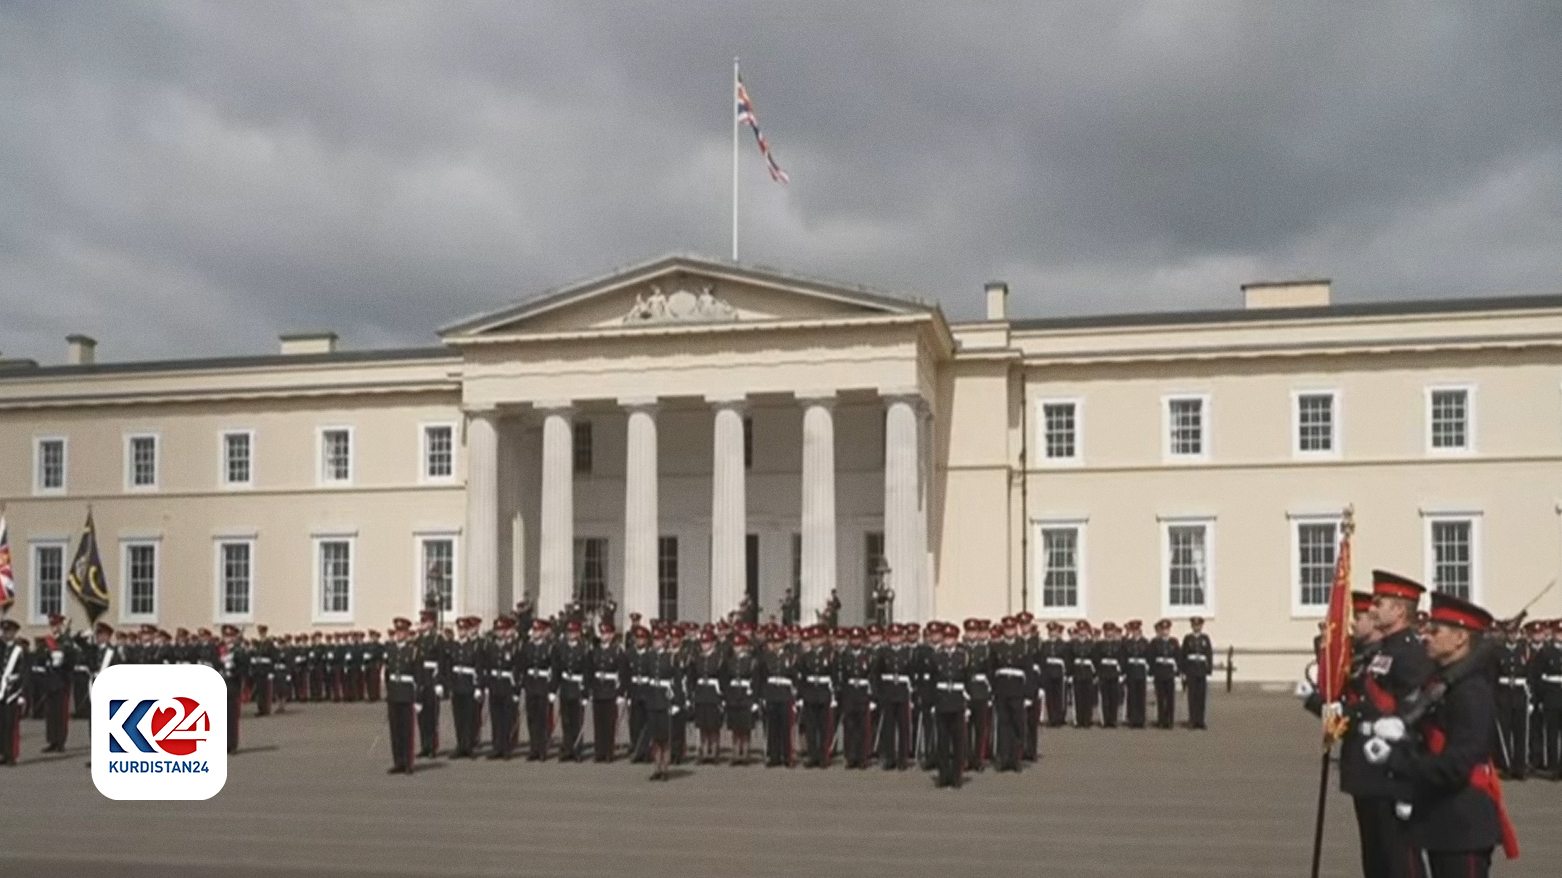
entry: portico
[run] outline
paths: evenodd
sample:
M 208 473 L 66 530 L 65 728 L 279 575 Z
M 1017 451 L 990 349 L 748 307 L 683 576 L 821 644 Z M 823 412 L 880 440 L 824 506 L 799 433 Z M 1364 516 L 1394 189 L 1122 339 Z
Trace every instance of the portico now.
M 885 557 L 898 620 L 927 619 L 932 609 L 927 491 L 938 358 L 953 349 L 940 312 L 921 304 L 672 256 L 462 322 L 443 331 L 444 341 L 462 351 L 470 479 L 463 606 L 488 616 L 531 594 L 541 615 L 556 613 L 574 598 L 591 604 L 608 590 L 620 601 L 620 617 L 722 619 L 749 595 L 768 619 L 789 587 L 799 589 L 803 620 L 812 620 L 836 590 L 848 621 L 869 615 L 869 571 Z

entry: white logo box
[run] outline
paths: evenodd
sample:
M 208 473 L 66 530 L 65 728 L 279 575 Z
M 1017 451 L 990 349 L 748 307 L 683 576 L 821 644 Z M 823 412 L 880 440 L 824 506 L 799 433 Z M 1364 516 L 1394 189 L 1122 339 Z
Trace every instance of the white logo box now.
M 204 800 L 215 796 L 225 785 L 227 774 L 227 683 L 217 671 L 206 665 L 129 665 L 112 665 L 99 674 L 92 687 L 91 768 L 94 784 L 102 795 L 115 800 Z

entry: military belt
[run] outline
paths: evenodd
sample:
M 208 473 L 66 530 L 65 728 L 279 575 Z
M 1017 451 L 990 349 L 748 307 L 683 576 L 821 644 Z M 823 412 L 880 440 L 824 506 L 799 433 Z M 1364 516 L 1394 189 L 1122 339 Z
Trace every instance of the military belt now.
M 583 683 L 584 675 L 577 673 L 561 673 L 562 678 L 578 684 Z
M 847 681 L 848 684 L 853 686 L 868 687 L 871 685 L 870 680 L 866 678 L 851 678 Z
M 433 670 L 437 670 L 440 664 L 436 661 L 424 661 L 422 666 L 426 669 Z
M 637 685 L 643 685 L 649 682 L 649 678 L 644 676 L 631 676 L 631 683 Z
M 1118 660 L 1113 658 L 1104 658 L 1099 660 L 1103 664 L 1119 665 Z
M 1000 668 L 995 672 L 1000 676 L 1013 676 L 1024 677 L 1026 672 L 1022 669 L 1014 668 Z
M 832 678 L 828 676 L 813 675 L 806 678 L 810 683 L 818 685 L 831 685 L 833 682 Z
M 551 672 L 547 669 L 541 669 L 534 668 L 526 670 L 529 676 L 540 677 L 546 677 L 551 676 Z
M 768 682 L 773 685 L 782 685 L 790 687 L 794 685 L 793 681 L 787 677 L 773 676 L 768 678 Z
M 949 691 L 964 690 L 964 684 L 956 682 L 938 682 L 936 685 L 939 690 Z
M 414 683 L 415 681 L 413 676 L 408 674 L 391 674 L 387 676 L 391 682 Z
M 1164 663 L 1175 664 L 1177 660 L 1173 657 L 1158 657 L 1155 659 L 1157 663 Z
M 972 677 L 973 682 L 978 681 L 985 683 L 988 682 L 988 676 L 985 674 L 974 674 Z
M 1047 661 L 1049 664 L 1066 665 L 1066 663 L 1064 659 L 1060 657 L 1047 657 Z
M 1142 658 L 1130 658 L 1126 660 L 1131 664 L 1147 665 L 1148 663 L 1146 659 Z
M 1562 684 L 1562 675 L 1544 675 L 1541 679 L 1545 682 Z
M 595 673 L 596 678 L 600 681 L 617 681 L 617 674 L 612 672 L 602 672 L 600 671 Z
M 699 685 L 720 688 L 719 680 L 712 678 L 706 677 L 704 678 L 699 678 L 697 682 Z
M 452 670 L 456 673 L 476 675 L 476 670 L 473 666 L 457 665 Z
M 1500 684 L 1507 686 L 1515 686 L 1528 687 L 1528 679 L 1517 677 L 1501 677 Z
M 514 682 L 514 677 L 513 672 L 507 671 L 493 671 L 494 676 L 499 677 L 511 682 Z
M 893 683 L 899 682 L 910 685 L 911 681 L 909 675 L 886 674 L 880 675 L 881 680 Z
M 751 681 L 744 679 L 730 681 L 729 685 L 746 690 L 751 689 Z

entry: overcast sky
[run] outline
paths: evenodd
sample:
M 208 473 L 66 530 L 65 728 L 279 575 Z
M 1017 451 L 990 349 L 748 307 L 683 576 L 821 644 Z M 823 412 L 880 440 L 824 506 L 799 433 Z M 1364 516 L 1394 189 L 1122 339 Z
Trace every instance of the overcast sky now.
M 59 363 L 70 331 L 97 336 L 102 360 L 272 351 L 279 331 L 334 328 L 351 347 L 434 343 L 437 325 L 668 250 L 728 256 L 733 55 L 742 56 L 745 80 L 790 186 L 770 182 L 751 139 L 742 141 L 743 261 L 938 300 L 954 319 L 978 315 L 983 281 L 1009 280 L 1018 316 L 1236 306 L 1245 280 L 1331 276 L 1337 301 L 1562 292 L 1562 3 L 1260 3 L 1031 3 L 713 2 L 163 3 L 2 0 L 0 17 L 0 352 Z

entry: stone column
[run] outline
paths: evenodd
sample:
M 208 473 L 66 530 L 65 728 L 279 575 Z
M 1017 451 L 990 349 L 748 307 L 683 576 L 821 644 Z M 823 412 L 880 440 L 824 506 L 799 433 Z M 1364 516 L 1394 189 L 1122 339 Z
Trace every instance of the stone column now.
M 467 425 L 467 507 L 465 542 L 464 587 L 458 611 L 491 620 L 498 614 L 499 514 L 499 437 L 496 411 L 490 410 L 468 412 Z
M 744 401 L 740 399 L 711 399 L 715 409 L 712 481 L 711 584 L 710 616 L 713 620 L 723 618 L 738 607 L 745 592 L 746 580 L 746 476 L 744 462 Z
M 920 432 L 921 415 L 917 398 L 912 396 L 893 396 L 886 398 L 885 432 L 884 515 L 885 557 L 890 569 L 890 586 L 896 593 L 894 608 L 895 621 L 921 621 L 924 612 L 921 575 L 925 562 L 925 530 L 917 522 L 922 509 L 921 437 Z
M 628 409 L 625 508 L 624 569 L 624 619 L 632 613 L 640 613 L 646 621 L 657 617 L 659 524 L 658 519 L 658 442 L 655 400 L 624 400 L 620 402 Z
M 548 617 L 560 612 L 572 598 L 574 585 L 573 472 L 572 408 L 565 404 L 539 405 L 544 414 L 542 448 L 541 504 L 539 530 L 539 583 L 537 609 L 538 617 Z
M 835 441 L 833 425 L 833 396 L 803 398 L 803 440 L 801 528 L 802 554 L 800 611 L 802 624 L 812 624 L 817 617 L 816 612 L 822 610 L 836 584 L 836 570 Z

